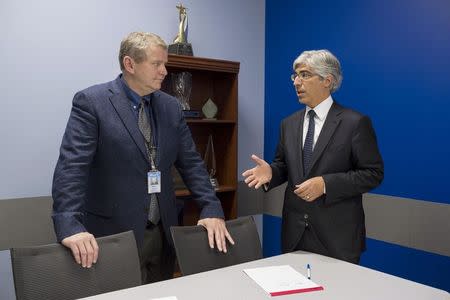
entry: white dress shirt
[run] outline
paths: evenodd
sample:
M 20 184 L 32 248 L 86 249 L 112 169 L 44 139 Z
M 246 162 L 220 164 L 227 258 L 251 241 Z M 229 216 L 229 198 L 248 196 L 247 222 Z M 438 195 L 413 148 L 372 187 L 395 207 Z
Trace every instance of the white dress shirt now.
M 315 118 L 315 123 L 313 143 L 313 150 L 315 146 L 323 126 L 329 111 L 333 103 L 333 99 L 332 99 L 331 95 L 323 101 L 313 109 L 316 114 Z M 305 115 L 303 123 L 303 138 L 302 145 L 304 146 L 309 124 L 309 117 L 308 113 L 311 109 L 310 107 L 306 107 Z
M 331 95 L 328 97 L 313 109 L 316 114 L 314 123 L 315 125 L 314 129 L 313 148 L 314 149 L 319 136 L 324 124 L 329 111 L 333 103 L 333 99 L 332 99 Z M 308 113 L 311 109 L 310 107 L 306 107 L 303 125 L 303 138 L 302 145 L 304 146 L 309 124 L 309 117 Z M 324 194 L 326 194 L 326 187 L 324 184 Z

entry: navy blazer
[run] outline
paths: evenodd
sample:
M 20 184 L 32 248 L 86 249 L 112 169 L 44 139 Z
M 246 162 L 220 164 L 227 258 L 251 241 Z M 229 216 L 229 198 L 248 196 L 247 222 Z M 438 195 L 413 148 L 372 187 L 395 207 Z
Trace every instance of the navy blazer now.
M 302 157 L 303 125 L 305 109 L 299 111 L 283 120 L 281 126 L 280 139 L 274 160 L 271 165 L 273 176 L 268 188 L 272 188 L 288 181 L 284 199 L 282 227 L 282 252 L 288 252 L 294 249 L 300 240 L 307 225 L 311 227 L 330 256 L 340 259 L 354 262 L 358 261 L 361 253 L 365 248 L 365 224 L 362 200 L 362 194 L 379 185 L 383 179 L 384 173 L 383 162 L 377 144 L 376 137 L 369 118 L 355 111 L 345 108 L 334 102 L 331 107 L 313 151 L 312 161 L 309 173 L 304 174 Z M 296 185 L 316 176 L 323 176 L 326 188 L 326 194 L 312 202 L 305 201 L 297 196 L 294 192 Z
M 150 199 L 147 189 L 147 174 L 149 166 L 144 139 L 138 127 L 137 120 L 119 78 L 113 81 L 91 87 L 79 92 L 74 96 L 73 105 L 60 150 L 60 154 L 54 173 L 52 195 L 54 200 L 52 217 L 58 241 L 77 233 L 87 231 L 98 237 L 133 229 L 139 246 L 142 242 L 144 232 L 147 222 Z M 162 191 L 158 195 L 162 223 L 167 239 L 171 242 L 169 227 L 178 224 L 176 201 L 171 169 L 175 165 L 196 201 L 201 208 L 200 218 L 213 217 L 224 218 L 222 207 L 211 185 L 203 161 L 197 151 L 189 129 L 184 119 L 181 107 L 177 99 L 161 91 L 154 91 L 152 99 L 152 107 L 158 134 L 156 165 L 161 174 Z

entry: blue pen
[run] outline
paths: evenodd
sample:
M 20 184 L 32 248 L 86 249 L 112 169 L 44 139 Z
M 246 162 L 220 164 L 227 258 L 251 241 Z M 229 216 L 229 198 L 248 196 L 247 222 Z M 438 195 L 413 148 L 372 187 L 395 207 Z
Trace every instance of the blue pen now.
M 310 279 L 311 279 L 311 269 L 310 264 L 307 264 L 307 278 Z

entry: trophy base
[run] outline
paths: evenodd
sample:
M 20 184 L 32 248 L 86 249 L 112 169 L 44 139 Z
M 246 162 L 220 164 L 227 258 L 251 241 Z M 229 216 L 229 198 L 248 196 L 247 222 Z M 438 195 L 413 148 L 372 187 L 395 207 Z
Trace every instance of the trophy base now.
M 216 178 L 210 178 L 210 180 L 212 187 L 216 190 L 218 190 L 219 186 L 218 182 Z
M 173 44 L 170 44 L 168 47 L 168 53 L 173 54 L 189 56 L 193 56 L 193 54 L 192 45 L 189 43 L 177 43 Z
M 191 110 L 183 110 L 183 114 L 185 118 L 199 118 L 201 117 L 200 112 L 201 111 Z

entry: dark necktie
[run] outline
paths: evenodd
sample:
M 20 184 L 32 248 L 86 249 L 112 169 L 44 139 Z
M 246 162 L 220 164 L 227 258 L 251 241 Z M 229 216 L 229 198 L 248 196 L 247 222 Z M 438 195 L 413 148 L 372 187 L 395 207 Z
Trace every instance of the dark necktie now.
M 149 160 L 151 163 L 152 170 L 157 168 L 154 165 L 155 155 L 155 151 L 152 151 L 151 146 L 152 148 L 152 136 L 150 123 L 148 119 L 147 113 L 147 109 L 148 103 L 144 98 L 142 98 L 139 110 L 138 119 L 138 125 L 141 132 L 145 140 L 146 151 Z M 152 193 L 150 196 L 150 205 L 148 219 L 151 222 L 156 225 L 160 219 L 160 214 L 158 200 L 156 194 Z
M 306 175 L 309 171 L 311 166 L 310 166 L 312 158 L 313 149 L 314 135 L 315 123 L 314 118 L 316 114 L 313 109 L 308 112 L 309 120 L 309 122 L 308 129 L 303 149 L 303 158 L 304 174 Z

